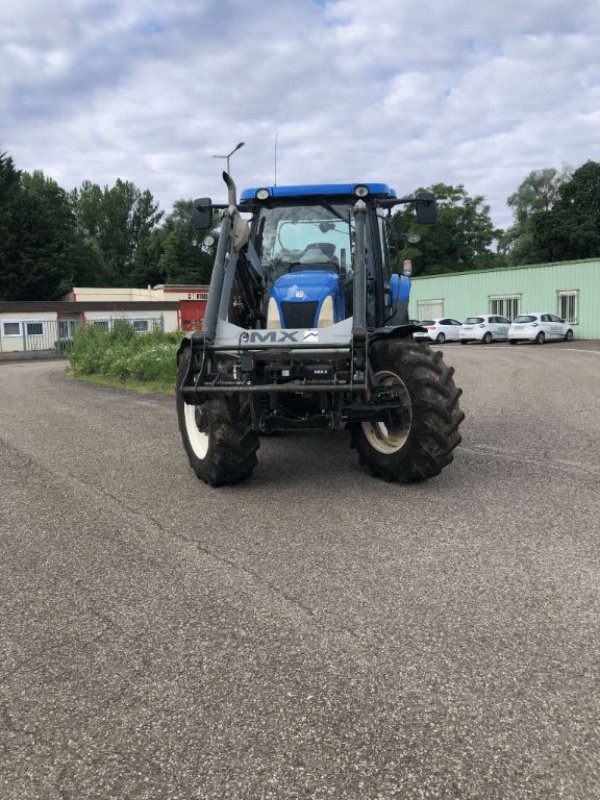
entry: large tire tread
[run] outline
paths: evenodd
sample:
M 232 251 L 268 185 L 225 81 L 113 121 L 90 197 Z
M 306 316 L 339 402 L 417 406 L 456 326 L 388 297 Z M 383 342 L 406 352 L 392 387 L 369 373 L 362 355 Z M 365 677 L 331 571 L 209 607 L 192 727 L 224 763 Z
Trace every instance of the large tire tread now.
M 453 378 L 454 368 L 445 366 L 442 353 L 438 351 L 434 353 L 427 347 L 410 342 L 394 340 L 383 340 L 373 345 L 371 356 L 374 370 L 386 370 L 395 371 L 407 386 L 412 402 L 412 426 L 407 440 L 399 452 L 391 455 L 382 454 L 373 448 L 367 440 L 360 424 L 352 424 L 351 429 L 352 438 L 351 445 L 358 452 L 360 464 L 368 469 L 372 475 L 390 481 L 406 483 L 425 480 L 439 474 L 454 458 L 454 449 L 462 442 L 458 429 L 465 416 L 457 403 L 463 391 L 455 386 Z
M 191 355 L 190 351 L 184 351 L 180 360 L 178 374 L 176 402 L 177 406 L 180 432 L 190 463 L 198 478 L 214 487 L 239 482 L 249 477 L 258 463 L 256 453 L 260 445 L 258 437 L 252 427 L 249 399 L 241 394 L 229 397 L 221 395 L 210 397 L 204 403 L 209 441 L 208 450 L 204 458 L 198 458 L 189 441 L 183 416 L 184 401 L 180 391 L 181 384 L 186 373 Z

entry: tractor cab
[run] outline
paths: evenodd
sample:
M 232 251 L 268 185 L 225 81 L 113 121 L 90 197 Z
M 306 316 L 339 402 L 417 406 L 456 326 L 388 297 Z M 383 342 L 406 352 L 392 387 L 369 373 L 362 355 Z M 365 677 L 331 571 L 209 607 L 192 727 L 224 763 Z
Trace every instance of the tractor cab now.
M 353 304 L 356 240 L 355 206 L 358 200 L 367 201 L 370 212 L 365 238 L 365 262 L 367 273 L 367 316 L 374 326 L 377 317 L 391 316 L 393 299 L 389 290 L 391 276 L 384 210 L 377 213 L 374 203 L 375 199 L 392 199 L 397 195 L 384 184 L 328 184 L 312 186 L 277 186 L 243 190 L 239 207 L 251 209 L 253 215 L 250 238 L 259 259 L 266 290 L 265 328 L 326 328 L 353 316 Z M 384 275 L 383 282 L 375 279 L 378 274 Z M 378 292 L 386 284 L 388 291 Z
M 272 186 L 245 189 L 237 202 L 234 181 L 224 172 L 229 191 L 229 204 L 215 206 L 208 198 L 194 202 L 196 227 L 205 229 L 212 224 L 212 210 L 221 210 L 232 233 L 227 245 L 235 253 L 235 269 L 225 251 L 221 257 L 228 262 L 229 285 L 217 282 L 219 294 L 225 289 L 228 296 L 227 321 L 242 329 L 329 329 L 342 323 L 345 336 L 355 327 L 363 330 L 407 323 L 408 319 L 409 277 L 392 273 L 387 222 L 391 208 L 401 203 L 414 203 L 418 221 L 427 224 L 435 219 L 435 201 L 431 193 L 423 192 L 415 197 L 399 198 L 387 184 L 379 183 Z M 210 304 L 210 294 L 207 331 L 214 336 L 218 317 L 224 319 L 224 302 Z

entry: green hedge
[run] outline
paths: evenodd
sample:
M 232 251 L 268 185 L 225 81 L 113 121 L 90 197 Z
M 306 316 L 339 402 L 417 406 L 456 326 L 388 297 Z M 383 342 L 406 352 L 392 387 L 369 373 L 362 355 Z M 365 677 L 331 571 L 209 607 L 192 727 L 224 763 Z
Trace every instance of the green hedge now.
M 129 380 L 158 382 L 175 385 L 176 375 L 176 352 L 182 337 L 181 332 L 165 333 L 158 329 L 146 334 L 136 333 L 131 325 L 126 321 L 117 323 L 112 331 L 107 332 L 92 324 L 75 333 L 72 347 L 69 354 L 72 375 L 101 375 L 117 378 L 124 382 Z

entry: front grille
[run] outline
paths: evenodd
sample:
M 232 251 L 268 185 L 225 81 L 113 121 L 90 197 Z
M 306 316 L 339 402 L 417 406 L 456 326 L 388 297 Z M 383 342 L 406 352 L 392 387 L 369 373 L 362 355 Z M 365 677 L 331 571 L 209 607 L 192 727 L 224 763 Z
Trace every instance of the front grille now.
M 315 314 L 318 306 L 318 302 L 281 302 L 281 307 L 283 312 L 284 324 L 285 328 L 312 328 L 315 324 Z

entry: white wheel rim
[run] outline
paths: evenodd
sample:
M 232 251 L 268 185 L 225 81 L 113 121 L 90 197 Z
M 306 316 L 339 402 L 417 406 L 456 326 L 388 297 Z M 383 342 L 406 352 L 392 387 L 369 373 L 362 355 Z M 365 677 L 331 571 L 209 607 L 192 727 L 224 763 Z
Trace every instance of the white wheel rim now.
M 395 385 L 389 396 L 400 400 L 409 410 L 408 420 L 403 420 L 400 424 L 388 427 L 385 423 L 369 421 L 361 423 L 364 434 L 370 445 L 379 452 L 386 455 L 394 454 L 402 448 L 407 440 L 412 426 L 412 405 L 408 391 L 404 383 L 397 374 L 387 371 L 375 373 L 383 385 Z
M 184 417 L 186 430 L 189 442 L 192 449 L 197 458 L 202 459 L 206 457 L 209 445 L 209 435 L 199 430 L 196 419 L 196 412 L 197 406 L 185 403 L 184 406 Z

